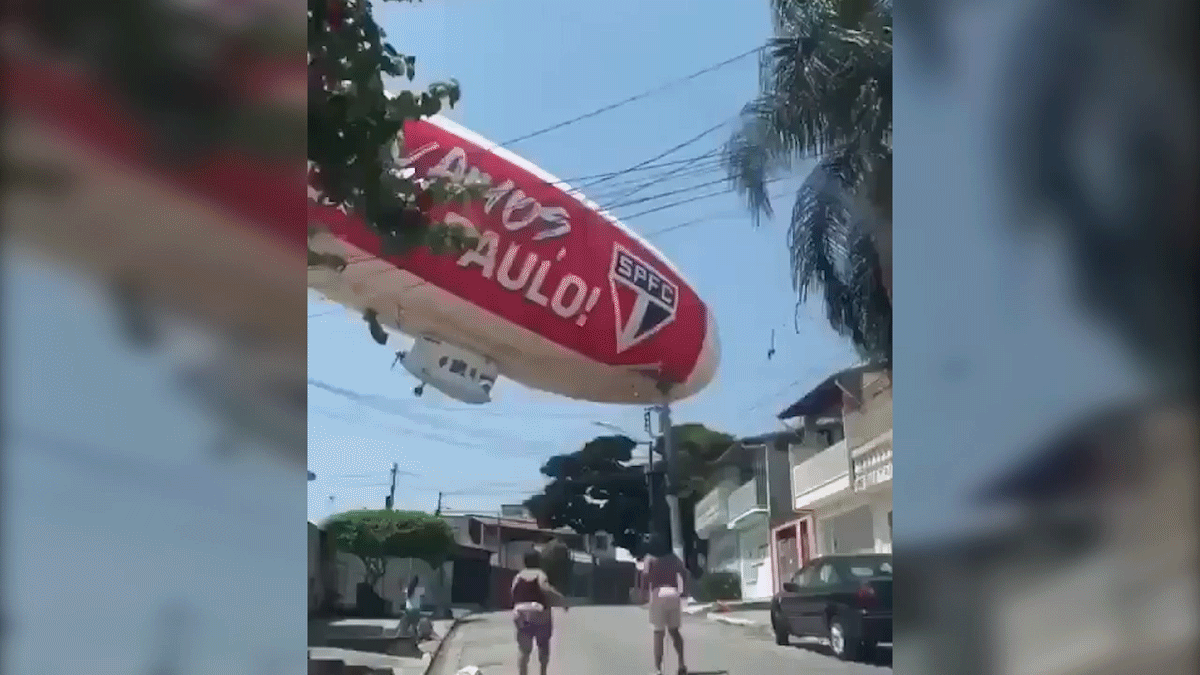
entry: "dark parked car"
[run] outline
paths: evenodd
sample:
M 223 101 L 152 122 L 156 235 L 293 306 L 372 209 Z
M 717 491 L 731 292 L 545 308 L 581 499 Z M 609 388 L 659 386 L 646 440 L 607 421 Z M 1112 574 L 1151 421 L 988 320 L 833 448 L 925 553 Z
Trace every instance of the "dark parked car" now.
M 827 638 L 831 649 L 838 658 L 845 660 L 859 660 L 878 643 L 892 642 L 892 558 L 890 554 L 857 554 L 853 555 L 833 555 L 813 559 L 782 585 L 783 590 L 772 598 L 770 617 L 777 644 L 787 645 L 791 636 Z

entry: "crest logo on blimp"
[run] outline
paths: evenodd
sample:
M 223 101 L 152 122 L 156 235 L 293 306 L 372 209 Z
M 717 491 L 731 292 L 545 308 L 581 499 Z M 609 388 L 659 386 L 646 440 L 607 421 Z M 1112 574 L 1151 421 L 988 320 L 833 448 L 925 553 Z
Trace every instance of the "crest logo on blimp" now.
M 609 277 L 616 318 L 616 350 L 620 353 L 646 340 L 671 323 L 677 314 L 678 288 L 662 274 L 618 244 L 614 249 Z

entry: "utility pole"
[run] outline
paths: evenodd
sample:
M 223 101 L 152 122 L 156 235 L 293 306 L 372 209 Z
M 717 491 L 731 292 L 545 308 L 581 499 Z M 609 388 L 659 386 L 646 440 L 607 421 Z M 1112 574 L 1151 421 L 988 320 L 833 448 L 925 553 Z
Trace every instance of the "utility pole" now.
M 654 440 L 653 442 L 652 415 L 655 409 L 651 407 L 645 409 L 644 416 L 644 428 L 648 438 L 650 439 L 647 444 L 647 450 L 648 468 L 654 464 L 653 452 Z
M 680 560 L 684 560 L 683 540 L 678 495 L 680 486 L 678 449 L 673 439 L 670 404 L 665 401 L 665 396 L 669 387 L 661 387 L 664 394 L 664 403 L 658 407 L 660 418 L 660 425 L 663 442 L 663 452 L 666 463 L 666 500 L 669 516 L 671 545 L 674 552 Z
M 438 613 L 439 618 L 452 618 L 452 612 L 450 608 L 450 603 L 452 602 L 451 591 L 447 590 L 446 573 L 446 564 L 444 563 L 437 568 L 439 587 Z M 443 492 L 439 490 L 437 504 L 434 515 L 440 517 L 442 512 L 443 504 Z
M 398 471 L 398 464 L 394 462 L 391 468 L 391 486 L 389 494 L 385 501 L 385 508 L 391 510 L 394 505 L 394 498 L 396 487 L 396 483 Z

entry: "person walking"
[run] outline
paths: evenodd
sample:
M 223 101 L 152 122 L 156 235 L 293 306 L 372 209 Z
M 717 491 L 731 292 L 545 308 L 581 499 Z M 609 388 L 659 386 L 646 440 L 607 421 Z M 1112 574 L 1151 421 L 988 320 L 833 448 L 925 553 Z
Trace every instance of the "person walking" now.
M 420 638 L 420 624 L 424 590 L 421 585 L 419 575 L 413 575 L 404 588 L 404 620 L 407 628 Z
M 537 647 L 541 675 L 547 675 L 550 655 L 550 642 L 553 630 L 553 625 L 550 606 L 556 604 L 568 611 L 565 596 L 551 585 L 547 575 L 540 567 L 541 557 L 537 551 L 528 551 L 524 557 L 524 568 L 515 576 L 511 588 L 511 596 L 513 604 L 513 614 L 518 650 L 518 675 L 528 675 L 528 667 L 533 647 Z
M 686 567 L 672 551 L 660 535 L 652 535 L 647 542 L 647 553 L 644 558 L 641 587 L 648 606 L 649 618 L 653 631 L 653 648 L 655 675 L 662 675 L 665 636 L 669 634 L 678 658 L 678 675 L 687 675 L 683 638 L 680 630 L 682 619 L 682 604 L 688 577 Z

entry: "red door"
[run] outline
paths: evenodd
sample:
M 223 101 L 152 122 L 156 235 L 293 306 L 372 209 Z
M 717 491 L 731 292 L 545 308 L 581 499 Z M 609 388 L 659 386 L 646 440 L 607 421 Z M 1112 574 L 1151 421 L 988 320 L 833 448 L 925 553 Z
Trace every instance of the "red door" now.
M 775 585 L 778 588 L 782 582 L 790 580 L 792 576 L 800 567 L 800 562 L 798 558 L 798 549 L 796 543 L 797 531 L 795 525 L 789 525 L 775 531 L 775 543 L 776 565 Z

